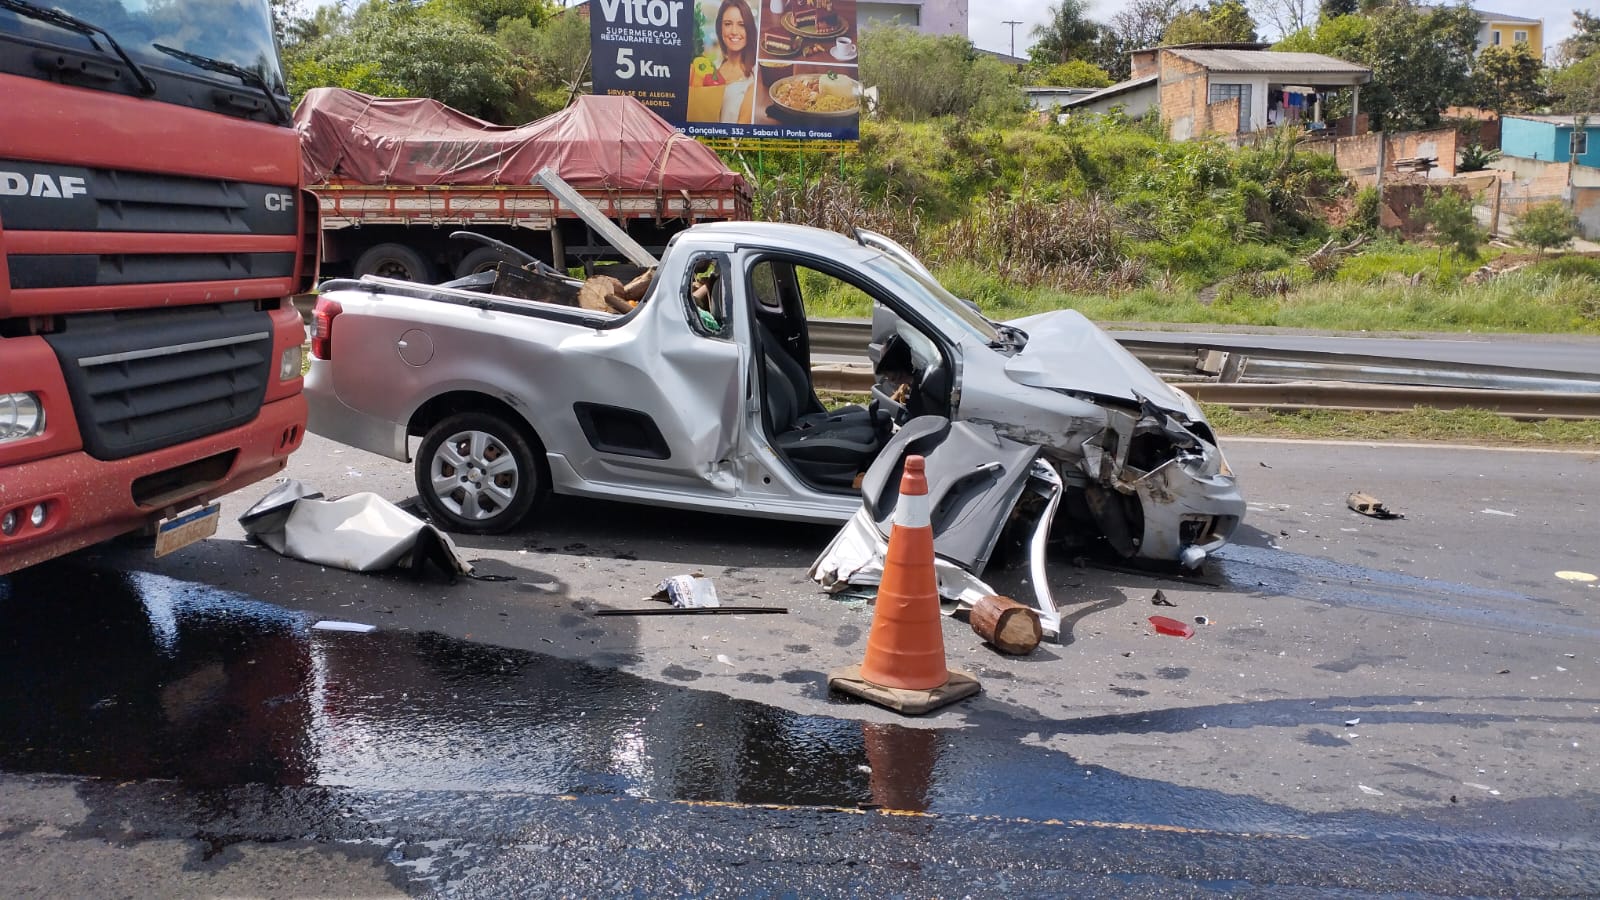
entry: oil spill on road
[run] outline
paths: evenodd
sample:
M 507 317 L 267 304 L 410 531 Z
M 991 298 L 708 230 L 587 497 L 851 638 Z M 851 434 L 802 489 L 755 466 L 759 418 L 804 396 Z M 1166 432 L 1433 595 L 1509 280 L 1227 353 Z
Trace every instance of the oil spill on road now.
M 1032 817 L 1125 818 L 1211 828 L 1290 830 L 1296 816 L 1254 799 L 1184 789 L 1080 765 L 1064 754 L 1021 743 L 1041 722 L 1013 723 L 997 700 L 983 729 L 915 728 L 809 715 L 692 688 L 697 672 L 674 665 L 663 672 L 669 684 L 538 654 L 463 641 L 433 633 L 316 631 L 307 617 L 249 597 L 161 576 L 53 564 L 15 576 L 0 612 L 0 768 L 123 779 L 172 779 L 197 785 L 264 784 L 428 791 L 496 791 L 895 809 Z M 786 684 L 821 685 L 824 673 L 798 669 L 781 677 Z
M 84 791 L 110 823 L 125 823 L 130 803 L 147 793 L 149 828 L 265 840 L 312 835 L 366 841 L 386 834 L 386 823 L 434 822 L 477 847 L 522 841 L 532 819 L 555 815 L 533 799 L 575 795 L 576 825 L 617 831 L 602 843 L 610 848 L 652 815 L 678 815 L 660 804 L 616 808 L 613 825 L 599 825 L 595 803 L 639 798 L 933 812 L 943 820 L 887 817 L 882 828 L 852 814 L 821 826 L 825 833 L 863 827 L 875 839 L 1022 823 L 1004 841 L 1023 841 L 1042 857 L 1058 854 L 1069 830 L 1094 867 L 1122 853 L 1130 865 L 1185 872 L 1197 859 L 1218 878 L 1265 885 L 1283 876 L 1277 853 L 1289 849 L 1302 863 L 1301 884 L 1429 885 L 1429 870 L 1469 884 L 1535 892 L 1572 882 L 1573 866 L 1600 859 L 1600 849 L 1553 860 L 1543 845 L 1492 834 L 1493 854 L 1486 856 L 1481 839 L 1457 838 L 1428 823 L 1370 814 L 1309 815 L 1245 796 L 1148 780 L 1085 765 L 1025 738 L 1078 733 L 1169 732 L 1262 719 L 1281 723 L 1287 709 L 1221 709 L 1042 722 L 989 697 L 960 730 L 817 717 L 540 655 L 431 634 L 314 631 L 310 617 L 246 596 L 147 573 L 100 572 L 68 564 L 47 564 L 0 581 L 0 770 L 88 775 L 106 780 Z M 1361 847 L 1403 848 L 1403 869 L 1350 880 L 1336 873 Z M 766 834 L 779 813 L 743 807 L 696 807 L 696 829 L 718 814 L 749 834 Z M 483 862 L 482 851 L 427 850 L 429 865 L 458 874 Z M 185 804 L 200 827 L 187 831 L 162 818 Z M 1161 841 L 1165 862 L 1138 859 Z M 571 825 L 552 819 L 549 834 L 570 834 Z M 122 789 L 145 780 L 148 791 Z
M 477 644 L 431 633 L 315 631 L 308 617 L 243 595 L 145 573 L 119 573 L 51 563 L 0 581 L 0 679 L 0 769 L 130 780 L 164 779 L 201 787 L 256 786 L 415 794 L 416 811 L 484 794 L 584 796 L 902 810 L 1045 821 L 1128 822 L 1226 832 L 1349 835 L 1436 833 L 1435 827 L 1360 813 L 1312 816 L 1253 798 L 1126 776 L 1023 741 L 1035 735 L 1173 731 L 1229 723 L 1215 708 L 1176 718 L 1160 714 L 1046 722 L 1011 717 L 1003 702 L 991 699 L 969 728 L 920 728 L 809 715 L 523 651 Z M 1243 719 L 1283 717 L 1274 709 L 1237 712 Z
M 1583 615 L 1577 610 L 1521 593 L 1391 572 L 1282 550 L 1231 544 L 1218 551 L 1213 558 L 1226 584 L 1244 591 L 1299 598 L 1339 606 L 1349 606 L 1408 616 L 1537 635 L 1600 640 L 1600 628 L 1578 624 Z

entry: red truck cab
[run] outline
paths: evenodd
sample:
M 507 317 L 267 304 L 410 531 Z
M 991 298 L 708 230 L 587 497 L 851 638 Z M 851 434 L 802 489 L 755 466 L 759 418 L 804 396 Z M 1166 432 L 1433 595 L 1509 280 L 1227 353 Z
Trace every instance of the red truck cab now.
M 0 494 L 0 575 L 179 514 L 281 470 L 302 439 L 305 417 L 300 357 L 305 330 L 289 298 L 309 288 L 316 276 L 317 206 L 302 185 L 298 137 L 291 126 L 267 0 L 48 0 L 0 0 Z

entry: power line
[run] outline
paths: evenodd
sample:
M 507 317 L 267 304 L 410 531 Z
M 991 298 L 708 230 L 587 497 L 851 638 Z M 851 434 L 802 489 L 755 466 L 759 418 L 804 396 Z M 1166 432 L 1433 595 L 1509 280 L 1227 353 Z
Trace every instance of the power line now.
M 1015 59 L 1015 28 L 1018 24 L 1022 24 L 1022 20 L 1003 20 L 1002 24 L 1010 25 L 1010 56 Z

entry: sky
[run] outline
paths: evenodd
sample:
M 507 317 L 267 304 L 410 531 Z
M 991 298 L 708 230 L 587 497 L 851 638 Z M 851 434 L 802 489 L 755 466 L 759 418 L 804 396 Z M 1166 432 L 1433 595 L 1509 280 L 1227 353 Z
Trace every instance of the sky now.
M 981 49 L 1010 53 L 1012 27 L 1002 24 L 1007 20 L 1021 20 L 1015 28 L 1015 47 L 1017 56 L 1026 56 L 1026 50 L 1033 42 L 1032 29 L 1048 20 L 1049 0 L 970 0 L 969 38 Z M 1575 6 L 1571 0 L 1493 0 L 1489 2 L 1471 4 L 1476 8 L 1531 18 L 1542 18 L 1545 24 L 1545 45 L 1547 52 L 1572 32 L 1572 9 L 1600 9 L 1600 1 Z M 1119 0 L 1091 0 L 1091 17 L 1099 21 L 1107 20 L 1125 5 Z

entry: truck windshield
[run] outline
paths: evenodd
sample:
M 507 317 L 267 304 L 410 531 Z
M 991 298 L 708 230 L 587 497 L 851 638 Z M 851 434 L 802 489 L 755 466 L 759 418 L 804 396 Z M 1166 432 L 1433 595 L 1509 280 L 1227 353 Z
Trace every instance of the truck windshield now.
M 23 6 L 58 10 L 107 32 L 141 68 L 158 69 L 237 84 L 239 80 L 157 48 L 158 44 L 193 56 L 237 66 L 257 75 L 275 93 L 284 94 L 284 82 L 279 64 L 268 0 L 33 0 L 29 3 L 0 5 L 0 32 L 67 47 L 110 53 L 103 40 L 14 9 Z

